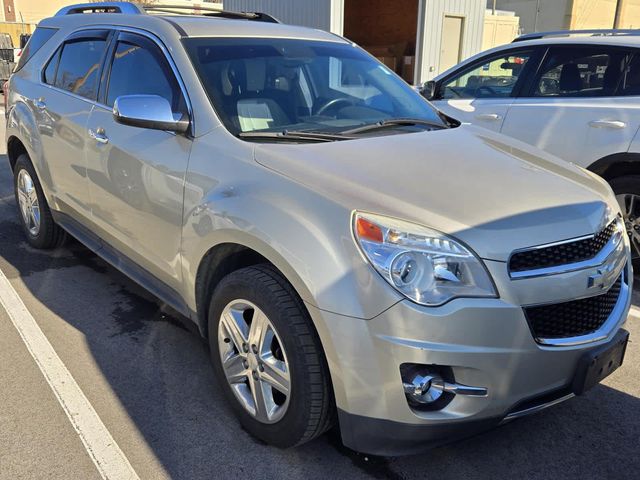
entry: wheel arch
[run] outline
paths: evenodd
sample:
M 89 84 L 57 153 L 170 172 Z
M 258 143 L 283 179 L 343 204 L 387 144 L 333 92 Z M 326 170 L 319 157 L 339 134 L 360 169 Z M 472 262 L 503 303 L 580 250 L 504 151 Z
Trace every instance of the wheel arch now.
M 603 157 L 590 165 L 587 169 L 609 181 L 615 178 L 628 175 L 640 175 L 640 153 L 630 152 L 620 152 Z

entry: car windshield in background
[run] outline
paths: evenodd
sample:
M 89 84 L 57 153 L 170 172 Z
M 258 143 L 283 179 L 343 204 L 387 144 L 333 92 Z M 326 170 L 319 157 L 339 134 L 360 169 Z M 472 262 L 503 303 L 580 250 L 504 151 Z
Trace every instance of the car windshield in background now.
M 358 127 L 370 125 L 379 127 L 361 130 L 371 134 L 387 131 L 412 131 L 447 127 L 438 112 L 416 92 L 387 68 L 358 48 L 348 44 L 287 39 L 190 38 L 184 40 L 187 51 L 218 114 L 225 125 L 236 136 L 261 138 L 295 139 L 296 135 L 263 135 L 267 132 L 309 133 L 313 132 L 337 135 L 347 131 L 358 132 Z

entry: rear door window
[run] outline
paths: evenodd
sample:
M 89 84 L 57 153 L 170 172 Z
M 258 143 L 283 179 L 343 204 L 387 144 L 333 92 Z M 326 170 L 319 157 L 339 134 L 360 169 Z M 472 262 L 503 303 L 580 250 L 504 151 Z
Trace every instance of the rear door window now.
M 21 69 L 36 52 L 58 31 L 57 29 L 41 27 L 37 27 L 22 51 L 17 65 L 15 70 L 16 72 Z
M 640 54 L 636 53 L 633 58 L 623 71 L 622 77 L 619 82 L 618 95 L 623 96 L 640 96 Z
M 103 57 L 108 43 L 105 39 L 91 39 L 73 40 L 65 43 L 62 49 L 54 83 L 56 87 L 92 100 L 97 98 L 98 83 Z
M 631 55 L 628 51 L 604 47 L 558 47 L 550 49 L 533 84 L 533 97 L 592 97 L 611 96 L 615 93 L 624 71 L 629 62 Z

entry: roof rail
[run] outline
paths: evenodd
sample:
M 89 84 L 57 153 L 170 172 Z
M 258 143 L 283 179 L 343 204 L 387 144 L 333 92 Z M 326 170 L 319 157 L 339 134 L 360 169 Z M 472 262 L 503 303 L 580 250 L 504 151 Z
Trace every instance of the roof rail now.
M 129 2 L 116 1 L 112 2 L 102 2 L 78 4 L 71 5 L 61 8 L 54 16 L 63 16 L 72 14 L 95 13 L 110 13 L 133 14 L 143 14 L 144 12 L 140 6 Z
M 513 40 L 513 42 L 541 39 L 549 37 L 567 37 L 575 35 L 607 36 L 636 36 L 640 35 L 640 29 L 588 29 L 586 30 L 566 30 L 554 31 L 531 33 L 522 35 Z
M 267 22 L 270 23 L 281 23 L 274 17 L 265 13 L 255 12 L 239 12 L 227 11 L 212 7 L 201 5 L 194 6 L 182 5 L 158 4 L 144 4 L 140 6 L 147 12 L 154 13 L 154 12 L 187 15 L 198 15 L 234 19 L 240 19 Z
M 234 12 L 221 10 L 214 7 L 199 5 L 189 6 L 185 5 L 157 4 L 135 4 L 127 2 L 117 1 L 112 2 L 103 2 L 79 4 L 64 7 L 57 12 L 55 16 L 61 16 L 73 14 L 94 13 L 146 14 L 147 13 L 163 13 L 189 15 L 199 15 L 232 19 L 240 19 L 273 23 L 281 23 L 274 17 L 265 13 L 255 12 Z

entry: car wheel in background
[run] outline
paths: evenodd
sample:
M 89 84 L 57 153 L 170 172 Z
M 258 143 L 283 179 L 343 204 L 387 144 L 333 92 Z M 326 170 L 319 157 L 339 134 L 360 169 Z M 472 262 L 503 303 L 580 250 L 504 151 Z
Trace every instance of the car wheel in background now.
M 330 428 L 335 417 L 330 377 L 319 339 L 304 305 L 287 281 L 276 269 L 268 265 L 258 265 L 233 272 L 223 279 L 216 288 L 210 304 L 208 329 L 210 349 L 215 372 L 228 400 L 244 428 L 256 437 L 269 444 L 284 448 L 291 447 L 310 441 Z
M 51 249 L 63 245 L 67 234 L 54 222 L 35 170 L 27 154 L 23 154 L 18 157 L 14 170 L 14 188 L 16 201 L 19 211 L 20 221 L 30 246 L 40 249 Z
M 611 179 L 610 184 L 615 194 L 621 209 L 628 235 L 630 240 L 632 257 L 635 269 L 640 268 L 640 176 L 636 175 L 630 175 Z

